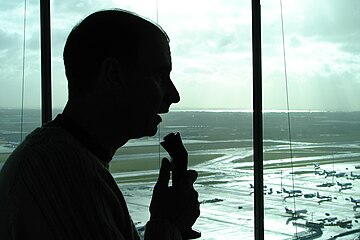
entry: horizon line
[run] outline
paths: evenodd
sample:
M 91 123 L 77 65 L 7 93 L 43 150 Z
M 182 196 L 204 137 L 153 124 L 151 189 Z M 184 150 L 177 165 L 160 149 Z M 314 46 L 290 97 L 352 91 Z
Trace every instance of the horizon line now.
M 172 109 L 168 112 L 222 112 L 237 112 L 252 113 L 254 109 L 248 109 L 218 108 L 174 108 L 176 109 Z M 288 110 L 284 109 L 265 109 L 261 111 L 264 113 L 283 113 L 292 112 L 294 113 L 299 112 L 297 113 L 305 112 L 309 113 L 314 112 L 360 112 L 360 110 L 328 110 L 310 109 L 304 110 L 306 109 L 292 109 Z M 21 108 L 19 107 L 0 107 L 0 110 L 21 110 Z M 41 108 L 33 107 L 27 107 L 29 108 L 24 108 L 24 110 L 41 110 Z M 60 111 L 64 108 L 54 108 L 51 110 L 56 111 Z

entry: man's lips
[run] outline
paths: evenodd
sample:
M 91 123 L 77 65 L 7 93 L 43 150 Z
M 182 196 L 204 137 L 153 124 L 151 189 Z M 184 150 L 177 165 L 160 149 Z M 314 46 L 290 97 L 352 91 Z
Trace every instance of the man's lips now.
M 162 117 L 161 119 L 160 115 L 156 115 L 156 124 L 158 124 L 162 122 Z

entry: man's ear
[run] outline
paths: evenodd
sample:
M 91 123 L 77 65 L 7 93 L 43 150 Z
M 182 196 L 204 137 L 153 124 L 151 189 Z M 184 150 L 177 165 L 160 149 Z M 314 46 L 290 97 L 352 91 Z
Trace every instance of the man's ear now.
M 107 57 L 103 62 L 101 72 L 102 77 L 103 75 L 104 80 L 111 84 L 114 84 L 124 86 L 126 81 L 125 76 L 126 78 L 125 70 L 121 63 L 115 58 L 113 57 Z

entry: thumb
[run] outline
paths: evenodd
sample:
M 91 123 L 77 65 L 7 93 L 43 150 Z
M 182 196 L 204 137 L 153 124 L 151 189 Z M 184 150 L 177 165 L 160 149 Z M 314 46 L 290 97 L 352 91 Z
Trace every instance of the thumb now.
M 160 169 L 157 184 L 156 182 L 157 187 L 163 188 L 167 188 L 169 183 L 170 177 L 171 164 L 169 160 L 167 158 L 163 158 L 162 161 Z

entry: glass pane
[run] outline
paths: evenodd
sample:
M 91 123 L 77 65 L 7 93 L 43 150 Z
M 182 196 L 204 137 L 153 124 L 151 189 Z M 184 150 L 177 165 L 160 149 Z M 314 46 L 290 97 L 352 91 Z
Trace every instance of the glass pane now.
M 354 239 L 359 233 L 350 234 L 349 230 L 359 229 L 358 216 L 355 199 L 360 199 L 358 177 L 360 173 L 359 167 L 360 143 L 359 139 L 360 129 L 360 98 L 358 94 L 360 89 L 359 72 L 360 67 L 359 48 L 360 31 L 356 23 L 359 21 L 360 6 L 357 1 L 308 1 L 283 1 L 283 15 L 289 109 L 287 109 L 286 84 L 284 70 L 280 2 L 276 1 L 263 1 L 262 7 L 264 104 L 267 111 L 264 115 L 265 172 L 264 177 L 267 188 L 264 192 L 265 196 L 265 236 L 270 239 L 289 239 L 294 236 L 309 236 L 327 239 L 348 232 L 343 239 Z
M 53 5 L 52 23 L 53 43 L 54 107 L 60 109 L 65 105 L 67 94 L 66 83 L 61 55 L 65 39 L 73 25 L 89 13 L 102 8 L 115 7 L 130 10 L 158 22 L 169 35 L 173 64 L 172 78 L 181 95 L 181 102 L 173 106 L 170 113 L 165 114 L 157 136 L 130 141 L 116 153 L 111 164 L 111 171 L 123 192 L 136 225 L 141 228 L 149 218 L 148 209 L 153 186 L 157 178 L 160 159 L 167 155 L 159 145 L 162 137 L 171 132 L 179 131 L 189 152 L 189 167 L 198 170 L 199 176 L 196 186 L 200 193 L 201 215 L 195 227 L 201 231 L 204 239 L 219 239 L 226 235 L 228 239 L 238 239 L 239 231 L 247 239 L 253 237 L 253 203 L 250 186 L 252 182 L 252 134 L 251 125 L 252 115 L 250 111 L 252 102 L 251 31 L 251 16 L 250 1 L 214 1 L 100 1 L 89 4 L 81 2 L 74 5 L 68 1 L 56 1 Z
M 245 110 L 251 109 L 251 16 L 250 1 L 99 1 L 95 3 L 91 1 L 52 1 L 53 104 L 55 113 L 60 112 L 67 99 L 67 86 L 62 63 L 62 50 L 67 35 L 76 22 L 95 10 L 117 7 L 131 10 L 160 23 L 170 36 L 173 60 L 173 70 L 172 77 L 181 94 L 182 100 L 164 117 L 157 137 L 131 141 L 114 157 L 111 170 L 126 198 L 134 220 L 139 227 L 144 225 L 148 217 L 148 207 L 152 187 L 157 176 L 159 161 L 166 153 L 158 147 L 160 139 L 169 132 L 180 131 L 190 155 L 190 165 L 200 173 L 196 186 L 200 193 L 202 214 L 195 227 L 202 231 L 204 239 L 238 239 L 239 234 L 246 239 L 253 238 L 252 174 L 251 113 Z M 328 238 L 358 227 L 357 201 L 360 197 L 358 190 L 360 144 L 358 137 L 360 132 L 359 63 L 359 4 L 355 1 L 285 1 L 283 6 L 290 114 L 287 113 L 281 28 L 280 6 L 278 1 L 262 1 L 264 107 L 268 111 L 264 114 L 265 176 L 265 236 L 270 239 L 285 239 L 308 230 L 302 227 L 307 221 L 322 225 L 322 238 Z M 28 3 L 26 37 L 24 113 L 24 124 L 21 128 L 21 100 L 23 28 L 23 1 L 2 1 L 1 5 L 1 48 L 0 129 L 0 167 L 7 156 L 25 135 L 40 124 L 39 3 Z M 313 234 L 320 232 L 312 224 Z
M 201 215 L 194 227 L 202 232 L 202 239 L 239 239 L 239 232 L 244 239 L 253 239 L 253 198 L 250 194 L 251 190 L 249 186 L 253 182 L 252 161 L 252 113 L 248 111 L 252 106 L 251 23 L 251 1 L 161 1 L 159 7 L 159 22 L 169 34 L 174 66 L 172 78 L 178 88 L 182 98 L 179 104 L 174 106 L 174 111 L 165 116 L 161 128 L 161 136 L 174 131 L 180 131 L 189 152 L 190 168 L 198 170 L 199 176 L 195 187 L 199 191 L 201 206 Z
M 39 25 L 39 2 L 31 2 L 27 4 L 25 38 L 24 43 L 24 14 L 25 6 L 23 1 L 0 1 L 0 47 L 0 61 L 1 65 L 0 72 L 0 151 L 0 169 L 8 156 L 27 134 L 40 125 L 40 76 Z M 25 53 L 23 48 L 25 45 Z

